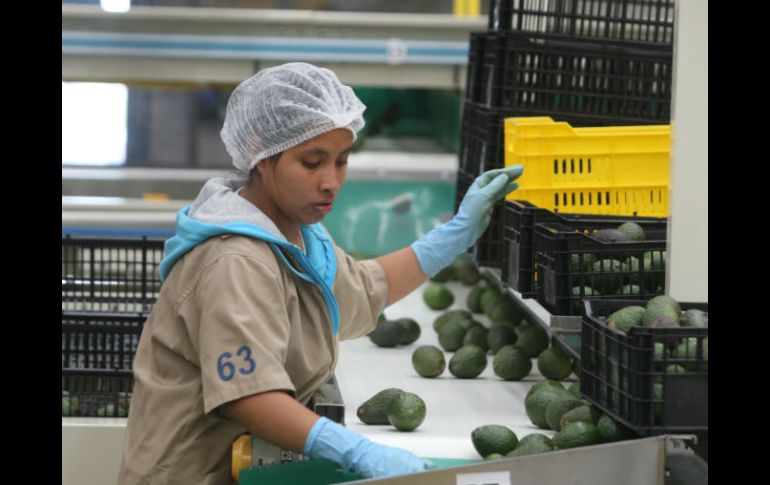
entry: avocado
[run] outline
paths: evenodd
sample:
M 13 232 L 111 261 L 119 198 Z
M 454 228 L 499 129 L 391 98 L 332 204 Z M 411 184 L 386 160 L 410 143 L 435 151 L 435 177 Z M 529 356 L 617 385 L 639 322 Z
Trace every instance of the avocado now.
M 672 308 L 676 311 L 677 316 L 678 317 L 674 319 L 678 322 L 682 311 L 680 306 L 678 302 L 674 299 L 669 296 L 665 295 L 660 295 L 651 299 L 647 302 L 646 307 L 648 309 L 659 306 L 668 306 Z
M 645 278 L 643 284 L 648 291 L 652 291 L 658 287 L 663 287 L 665 283 L 665 271 L 667 258 L 665 251 L 648 251 L 643 254 L 643 269 L 645 273 Z M 656 293 L 661 293 L 662 291 L 656 291 Z
M 518 338 L 513 328 L 505 324 L 493 324 L 489 329 L 487 336 L 487 342 L 489 350 L 494 354 L 501 348 L 506 345 L 511 345 L 516 343 Z
M 635 435 L 629 428 L 615 421 L 606 414 L 602 414 L 596 424 L 601 443 L 606 443 L 633 439 Z
M 626 295 L 639 295 L 643 292 L 640 286 L 635 284 L 629 284 L 616 289 L 611 295 L 617 295 L 621 296 Z
M 412 431 L 418 427 L 424 420 L 426 415 L 426 406 L 423 400 L 415 394 L 407 392 L 402 392 L 391 401 L 387 410 L 387 418 L 390 423 L 400 431 Z
M 597 290 L 601 294 L 606 295 L 610 294 L 617 288 L 622 287 L 624 283 L 622 271 L 622 263 L 615 259 L 602 259 L 594 263 L 592 267 L 593 274 L 586 277 L 588 285 Z
M 601 438 L 598 430 L 595 424 L 582 421 L 570 423 L 555 435 L 552 440 L 557 449 L 563 449 L 600 444 Z
M 387 319 L 384 313 L 381 313 L 378 317 L 378 323 L 382 322 L 383 321 L 387 320 Z
M 409 318 L 402 318 L 395 321 L 404 327 L 405 331 L 403 336 L 400 342 L 401 345 L 409 345 L 413 343 L 420 337 L 421 331 L 419 324 L 413 319 Z
M 449 365 L 449 370 L 452 375 L 459 378 L 468 379 L 478 377 L 486 367 L 487 363 L 486 352 L 479 347 L 472 345 L 460 347 L 450 360 Z
M 689 327 L 708 328 L 708 313 L 697 309 L 690 309 L 683 312 L 680 319 L 681 326 L 685 327 Z
M 498 460 L 504 458 L 504 455 L 502 455 L 498 453 L 493 453 L 489 455 L 485 457 L 484 456 L 484 461 L 489 461 Z
M 444 283 L 448 282 L 457 278 L 455 270 L 455 266 L 452 264 L 440 270 L 436 275 L 429 279 L 432 281 L 438 283 Z
M 552 387 L 561 390 L 566 390 L 563 384 L 557 381 L 548 379 L 543 380 L 539 381 L 532 386 L 529 390 L 525 398 L 529 398 L 533 393 L 540 389 L 544 387 Z
M 486 287 L 480 286 L 475 286 L 469 293 L 466 300 L 466 305 L 468 309 L 473 313 L 482 313 L 481 300 L 482 295 L 486 289 Z
M 388 348 L 396 347 L 402 340 L 406 332 L 405 327 L 400 323 L 396 321 L 385 320 L 378 324 L 374 331 L 370 332 L 368 335 L 371 341 L 378 346 Z
M 667 257 L 666 251 L 649 251 L 642 254 L 643 264 L 645 271 L 652 270 L 660 271 L 666 269 Z
M 638 257 L 630 256 L 621 262 L 621 270 L 624 274 L 624 279 L 626 283 L 638 286 L 639 282 L 639 272 L 640 266 Z
M 680 316 L 680 312 L 677 312 L 675 308 L 664 303 L 651 306 L 648 304 L 642 319 L 642 326 L 647 327 L 651 327 L 653 321 L 662 317 L 667 318 L 672 321 L 678 326 Z
M 679 326 L 675 321 L 668 317 L 664 316 L 661 316 L 654 319 L 650 324 L 650 328 L 678 328 Z
M 566 396 L 572 398 L 572 396 L 563 388 L 560 389 L 549 385 L 545 385 L 535 391 L 525 399 L 525 407 L 526 413 L 532 423 L 537 426 L 544 429 L 548 429 L 548 424 L 545 418 L 547 407 L 552 400 L 563 398 Z
M 593 233 L 592 237 L 602 242 L 607 243 L 627 242 L 630 241 L 629 236 L 625 233 L 619 230 L 615 229 L 603 229 Z
M 561 430 L 560 422 L 562 417 L 566 412 L 579 407 L 584 406 L 584 402 L 579 399 L 570 393 L 562 397 L 552 400 L 546 408 L 545 417 L 546 422 L 549 428 L 557 432 Z
M 412 355 L 412 364 L 415 370 L 420 376 L 428 378 L 433 378 L 442 374 L 446 367 L 446 362 L 442 351 L 436 347 L 431 345 L 424 345 L 417 348 Z
M 490 286 L 486 287 L 480 298 L 480 305 L 484 313 L 488 315 L 492 308 L 497 302 L 499 300 L 503 298 L 502 294 L 499 289 L 495 287 Z
M 101 406 L 97 409 L 96 415 L 99 417 L 127 417 L 128 413 L 127 407 L 122 405 L 118 405 L 116 410 L 114 403 L 108 403 Z
M 534 325 L 522 325 L 517 328 L 517 337 L 515 345 L 526 357 L 531 358 L 538 357 L 544 350 L 548 348 L 550 341 L 547 333 L 539 327 Z
M 576 383 L 575 381 L 572 385 L 571 384 L 567 390 L 577 398 L 581 398 L 580 388 L 580 384 L 578 380 Z
M 405 391 L 397 388 L 388 388 L 379 392 L 359 406 L 357 410 L 357 416 L 363 423 L 372 425 L 381 424 L 389 424 L 387 413 L 390 402 Z
M 427 286 L 423 292 L 423 300 L 428 307 L 434 310 L 443 310 L 451 306 L 454 301 L 454 296 L 448 288 L 442 284 L 434 283 Z
M 442 326 L 447 322 L 453 320 L 472 320 L 472 314 L 466 310 L 462 309 L 453 309 L 455 310 L 450 310 L 444 313 L 435 319 L 433 323 L 433 327 L 436 332 L 439 332 Z
M 626 222 L 617 228 L 617 230 L 625 234 L 629 241 L 645 241 L 646 237 L 643 228 L 639 225 L 633 222 Z
M 454 320 L 467 332 L 473 328 L 478 327 L 484 327 L 481 323 L 477 321 L 472 318 L 468 319 L 458 318 Z
M 439 343 L 444 350 L 449 352 L 453 352 L 457 350 L 462 346 L 466 330 L 459 322 L 454 320 L 448 322 L 443 325 L 438 333 L 438 339 Z
M 68 391 L 62 390 L 62 416 L 77 416 L 79 413 L 79 399 L 75 396 L 71 396 Z
M 471 434 L 471 440 L 476 451 L 483 457 L 496 453 L 503 455 L 515 449 L 518 444 L 518 439 L 515 433 L 510 429 L 504 426 L 492 424 L 478 427 L 473 430 Z
M 465 260 L 455 261 L 454 265 L 456 278 L 462 283 L 467 286 L 472 286 L 476 284 L 480 281 L 480 274 L 476 263 L 471 260 L 467 259 Z
M 506 454 L 506 457 L 515 457 L 552 451 L 554 447 L 552 440 L 542 433 L 531 433 L 531 434 L 524 436 L 514 450 Z
M 707 339 L 703 339 L 702 347 L 699 352 L 698 345 L 698 338 L 694 337 L 690 337 L 681 342 L 676 348 L 673 354 L 673 358 L 676 359 L 692 361 L 702 358 L 703 360 L 707 360 L 708 354 Z M 695 362 L 690 362 L 691 364 Z
M 623 308 L 611 314 L 608 318 L 607 325 L 609 328 L 624 332 L 628 332 L 630 328 L 641 325 L 643 317 L 646 311 L 644 307 L 634 305 Z
M 504 296 L 491 306 L 491 308 L 487 314 L 492 323 L 503 323 L 512 326 L 516 326 L 520 325 L 524 315 L 523 309 L 510 297 Z
M 572 364 L 569 358 L 562 350 L 557 347 L 551 347 L 541 353 L 537 360 L 538 369 L 542 375 L 548 379 L 557 380 L 562 380 L 567 378 L 572 372 Z
M 560 428 L 563 429 L 569 424 L 574 422 L 583 421 L 596 424 L 602 413 L 594 406 L 585 404 L 587 405 L 580 406 L 570 410 L 563 414 L 560 420 Z
M 493 361 L 493 371 L 499 377 L 507 381 L 517 381 L 521 380 L 529 375 L 532 368 L 532 364 L 531 359 L 524 354 L 522 350 L 512 345 L 507 345 L 500 348 L 494 356 Z
M 589 253 L 572 253 L 570 256 L 570 271 L 573 275 L 581 273 L 590 272 L 593 265 L 597 260 L 596 255 Z
M 473 325 L 470 329 L 466 331 L 462 344 L 465 345 L 475 345 L 483 349 L 485 352 L 489 350 L 487 341 L 488 333 L 488 329 L 479 324 L 480 325 Z

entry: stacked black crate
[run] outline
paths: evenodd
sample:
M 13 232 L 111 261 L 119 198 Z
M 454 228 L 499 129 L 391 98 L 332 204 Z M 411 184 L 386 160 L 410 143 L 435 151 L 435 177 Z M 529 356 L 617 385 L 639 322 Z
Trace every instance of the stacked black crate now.
M 472 33 L 470 38 L 467 86 L 463 114 L 458 188 L 484 171 L 505 166 L 503 118 L 519 116 L 548 116 L 575 126 L 614 126 L 670 123 L 674 0 L 639 0 L 632 3 L 625 0 L 492 0 L 487 31 Z M 502 244 L 504 207 L 501 201 L 495 207 L 489 227 L 470 252 L 481 266 L 503 267 L 505 257 Z
M 158 271 L 164 248 L 164 240 L 144 237 L 111 238 L 84 236 L 62 235 L 62 416 L 127 417 L 133 385 L 132 365 L 143 326 L 159 293 L 160 283 Z

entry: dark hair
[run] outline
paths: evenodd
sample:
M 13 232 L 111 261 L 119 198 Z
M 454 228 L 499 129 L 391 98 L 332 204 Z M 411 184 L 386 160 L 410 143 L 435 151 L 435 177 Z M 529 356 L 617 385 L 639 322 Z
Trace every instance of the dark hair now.
M 273 166 L 275 165 L 280 158 L 283 153 L 284 152 L 280 152 L 267 158 L 262 160 L 265 160 Z M 263 161 L 259 161 L 254 167 L 249 174 L 249 178 L 253 177 L 254 176 L 258 176 L 257 165 Z

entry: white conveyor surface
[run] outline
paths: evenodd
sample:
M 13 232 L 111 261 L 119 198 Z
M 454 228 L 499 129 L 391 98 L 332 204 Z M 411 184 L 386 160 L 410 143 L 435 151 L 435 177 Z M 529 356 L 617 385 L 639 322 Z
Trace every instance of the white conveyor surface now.
M 455 282 L 446 283 L 455 296 L 454 304 L 446 310 L 433 311 L 423 302 L 422 294 L 427 282 L 402 300 L 384 310 L 386 317 L 392 320 L 405 317 L 414 318 L 421 326 L 421 335 L 414 344 L 392 348 L 379 348 L 367 337 L 341 343 L 336 373 L 345 406 L 345 422 L 347 426 L 380 443 L 404 448 L 425 457 L 481 459 L 471 443 L 471 431 L 480 425 L 497 424 L 506 426 L 514 431 L 519 438 L 535 432 L 553 436 L 553 431 L 540 429 L 533 425 L 527 417 L 523 402 L 527 392 L 532 385 L 543 378 L 534 358 L 532 372 L 523 381 L 506 382 L 495 375 L 492 369 L 492 355 L 487 353 L 488 363 L 483 373 L 475 379 L 456 379 L 447 369 L 436 379 L 421 378 L 414 370 L 411 363 L 411 355 L 418 346 L 429 344 L 439 347 L 437 333 L 432 329 L 433 320 L 449 309 L 467 309 L 465 302 L 471 287 Z M 389 425 L 366 425 L 357 418 L 356 411 L 361 404 L 378 392 L 389 387 L 394 387 L 418 394 L 425 402 L 427 411 L 425 421 L 413 432 L 402 432 Z M 483 314 L 474 314 L 475 319 L 488 326 L 490 322 Z M 572 375 L 564 383 L 566 387 L 577 379 Z M 453 353 L 444 352 L 447 366 Z

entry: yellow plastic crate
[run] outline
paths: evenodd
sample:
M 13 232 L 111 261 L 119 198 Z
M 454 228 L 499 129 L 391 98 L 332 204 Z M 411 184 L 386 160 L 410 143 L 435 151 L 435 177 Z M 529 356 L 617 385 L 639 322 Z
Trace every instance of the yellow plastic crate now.
M 517 117 L 504 119 L 505 166 L 519 164 L 525 167 L 524 175 L 519 179 L 520 188 L 508 196 L 508 200 L 523 199 L 539 207 L 566 213 L 571 213 L 668 217 L 669 158 L 670 152 L 670 125 L 574 128 L 564 122 L 555 122 L 551 117 Z

